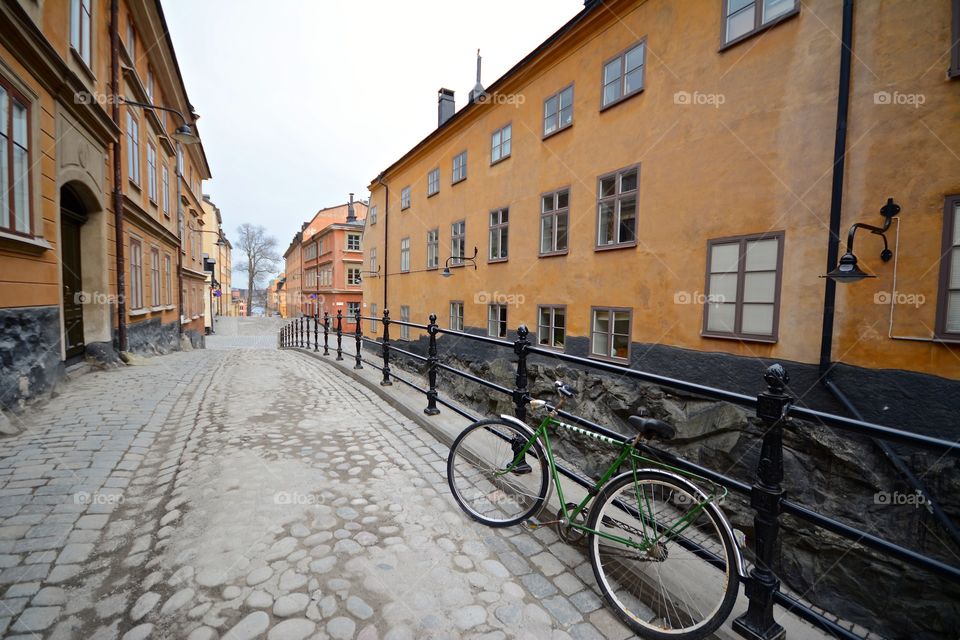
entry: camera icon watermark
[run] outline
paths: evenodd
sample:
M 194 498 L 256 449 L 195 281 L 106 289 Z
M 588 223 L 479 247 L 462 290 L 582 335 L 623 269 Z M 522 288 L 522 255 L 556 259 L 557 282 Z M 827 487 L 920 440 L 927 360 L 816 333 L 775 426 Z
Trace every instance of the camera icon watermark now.
M 93 305 L 115 305 L 123 298 L 115 294 L 96 291 L 89 292 L 87 291 L 78 291 L 73 294 L 73 303 L 80 305 L 92 304 Z
M 887 91 L 879 91 L 874 93 L 873 102 L 878 105 L 898 105 L 911 106 L 916 109 L 925 104 L 926 100 L 925 94 L 917 93 L 902 93 L 898 91 L 889 92 Z
M 320 505 L 324 503 L 324 498 L 321 494 L 315 493 L 304 493 L 296 492 L 278 491 L 273 496 L 273 503 L 277 505 L 282 505 L 289 506 L 293 505 L 306 506 Z
M 917 508 L 928 504 L 927 498 L 919 492 L 905 493 L 895 491 L 893 492 L 878 492 L 874 494 L 874 504 L 889 506 L 910 506 Z
M 721 294 L 707 294 L 697 291 L 690 292 L 684 291 L 677 291 L 674 295 L 674 304 L 681 305 L 688 305 L 721 304 L 726 302 L 726 297 Z
M 485 291 L 475 292 L 474 299 L 474 304 L 487 305 L 493 304 L 519 307 L 525 303 L 525 296 L 522 294 L 504 293 L 496 291 L 491 292 Z
M 511 105 L 518 108 L 525 103 L 526 99 L 523 94 L 504 94 L 497 92 L 492 93 L 484 92 L 475 98 L 475 102 L 479 104 Z
M 704 93 L 696 91 L 692 92 L 684 91 L 679 91 L 674 93 L 673 100 L 675 104 L 683 106 L 711 106 L 717 109 L 726 102 L 725 95 L 720 93 Z
M 874 294 L 874 304 L 881 305 L 897 304 L 900 305 L 908 305 L 917 308 L 925 304 L 926 298 L 923 294 L 913 293 L 905 293 L 898 291 L 879 291 Z

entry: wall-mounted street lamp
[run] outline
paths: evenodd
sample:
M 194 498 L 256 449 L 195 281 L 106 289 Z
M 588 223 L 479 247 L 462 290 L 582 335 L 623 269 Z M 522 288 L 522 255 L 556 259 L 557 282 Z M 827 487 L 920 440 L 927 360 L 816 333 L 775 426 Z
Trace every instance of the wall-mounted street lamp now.
M 183 123 L 177 128 L 171 136 L 177 141 L 183 144 L 198 144 L 202 141 L 192 126 L 187 121 L 183 114 L 178 110 L 168 107 L 153 104 L 134 101 L 121 98 L 121 102 L 128 105 L 146 108 L 161 110 L 177 114 Z
M 453 256 L 447 258 L 444 269 L 441 274 L 443 278 L 448 278 L 453 275 L 450 269 L 451 260 L 459 260 L 454 266 L 461 266 L 468 262 L 473 265 L 474 269 L 477 270 L 476 260 L 478 253 L 477 247 L 475 247 L 473 256 L 469 257 Z
M 856 256 L 853 252 L 854 240 L 856 231 L 862 228 L 882 237 L 884 242 L 884 248 L 880 255 L 882 262 L 888 262 L 894 255 L 889 248 L 885 232 L 889 229 L 893 218 L 900 213 L 901 207 L 895 203 L 892 198 L 888 198 L 887 203 L 881 208 L 880 212 L 884 219 L 883 227 L 879 227 L 864 223 L 855 223 L 849 228 L 846 251 L 839 261 L 837 267 L 822 277 L 828 278 L 839 283 L 851 283 L 867 278 L 873 278 L 877 277 L 861 270 L 858 265 Z

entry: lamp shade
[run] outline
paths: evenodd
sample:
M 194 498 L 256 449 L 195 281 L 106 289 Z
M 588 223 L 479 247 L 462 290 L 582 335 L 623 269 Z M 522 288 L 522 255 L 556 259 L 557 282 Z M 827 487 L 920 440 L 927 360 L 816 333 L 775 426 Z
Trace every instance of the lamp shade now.
M 846 253 L 840 259 L 838 265 L 835 269 L 824 276 L 833 280 L 839 283 L 852 283 L 867 278 L 875 278 L 876 276 L 868 274 L 858 267 L 856 255 L 850 253 Z
M 452 276 L 452 274 L 449 268 L 449 266 L 445 266 L 441 274 L 443 278 L 448 278 Z
M 175 130 L 172 137 L 183 144 L 196 144 L 200 142 L 200 139 L 191 126 L 187 124 L 183 124 Z

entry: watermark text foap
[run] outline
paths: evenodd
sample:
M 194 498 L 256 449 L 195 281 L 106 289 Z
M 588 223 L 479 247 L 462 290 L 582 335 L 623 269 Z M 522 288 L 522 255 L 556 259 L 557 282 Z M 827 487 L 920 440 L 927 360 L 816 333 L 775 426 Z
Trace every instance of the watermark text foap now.
M 116 294 L 96 291 L 78 291 L 73 294 L 73 303 L 80 305 L 86 304 L 101 305 L 114 305 L 123 300 L 123 297 Z
M 697 291 L 690 292 L 684 291 L 677 291 L 674 295 L 674 304 L 683 305 L 692 304 L 696 305 L 713 304 L 721 304 L 727 301 L 723 294 L 707 294 Z
M 475 98 L 475 102 L 482 104 L 511 105 L 518 109 L 526 100 L 524 94 L 503 94 L 498 92 L 490 93 L 485 92 Z
M 925 94 L 917 93 L 902 93 L 898 91 L 889 92 L 887 91 L 879 91 L 874 93 L 874 104 L 879 105 L 896 105 L 911 106 L 917 109 L 926 102 Z
M 288 506 L 296 505 L 301 506 L 309 506 L 324 504 L 324 497 L 318 493 L 305 493 L 294 491 L 290 492 L 286 491 L 279 491 L 273 494 L 273 500 L 274 504 Z
M 77 505 L 121 505 L 124 501 L 124 497 L 122 492 L 93 492 L 81 491 L 73 494 L 73 502 Z
M 889 506 L 910 506 L 916 508 L 923 506 L 926 507 L 928 503 L 927 497 L 918 492 L 906 493 L 895 491 L 893 492 L 878 492 L 874 494 L 874 504 Z
M 906 293 L 898 291 L 879 291 L 874 294 L 874 304 L 883 305 L 895 304 L 900 305 L 908 305 L 917 308 L 925 304 L 926 299 L 923 294 L 913 293 Z
M 692 92 L 682 91 L 674 92 L 673 100 L 675 104 L 685 106 L 711 106 L 717 109 L 726 102 L 725 94 L 717 93 L 704 93 L 697 91 Z
M 475 292 L 474 299 L 474 303 L 482 305 L 493 304 L 512 306 L 519 307 L 525 303 L 525 296 L 522 294 L 504 293 L 496 291 L 492 292 L 484 291 Z

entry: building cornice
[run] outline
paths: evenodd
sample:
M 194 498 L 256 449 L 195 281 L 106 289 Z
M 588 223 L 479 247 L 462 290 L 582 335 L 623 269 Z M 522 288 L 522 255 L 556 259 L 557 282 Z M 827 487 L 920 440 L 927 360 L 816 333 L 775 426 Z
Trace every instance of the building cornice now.
M 143 209 L 125 193 L 123 196 L 123 207 L 125 219 L 134 223 L 142 229 L 151 233 L 165 241 L 174 248 L 180 248 L 180 241 L 178 236 L 162 224 Z

